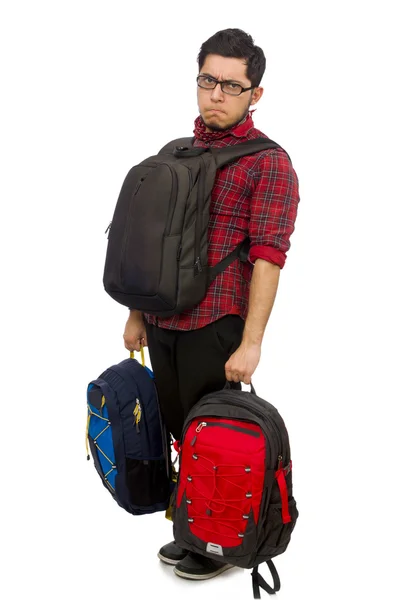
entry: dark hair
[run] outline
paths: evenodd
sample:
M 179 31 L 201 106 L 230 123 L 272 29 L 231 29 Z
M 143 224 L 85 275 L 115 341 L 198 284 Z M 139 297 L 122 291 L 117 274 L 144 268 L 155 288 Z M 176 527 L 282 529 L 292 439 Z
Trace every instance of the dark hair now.
M 203 43 L 198 56 L 199 69 L 200 71 L 208 55 L 213 54 L 219 55 L 224 57 L 239 58 L 245 59 L 247 64 L 246 73 L 247 77 L 250 81 L 252 86 L 258 87 L 260 83 L 266 68 L 266 59 L 263 50 L 259 47 L 254 45 L 254 40 L 250 35 L 239 29 L 226 29 L 216 33 Z

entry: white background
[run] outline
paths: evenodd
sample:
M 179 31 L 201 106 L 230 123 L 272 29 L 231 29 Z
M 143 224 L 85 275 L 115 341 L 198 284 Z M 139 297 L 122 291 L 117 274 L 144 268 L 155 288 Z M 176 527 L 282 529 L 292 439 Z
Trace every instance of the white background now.
M 134 598 L 138 597 L 252 598 L 250 572 L 235 569 L 209 582 L 187 582 L 179 579 L 155 557 L 160 546 L 171 540 L 171 526 L 162 514 L 135 518 L 120 509 L 104 489 L 92 465 L 85 460 L 85 394 L 87 383 L 109 366 L 126 357 L 122 337 L 127 311 L 104 293 L 102 279 L 108 225 L 124 177 L 131 166 L 155 152 L 170 139 L 191 134 L 197 112 L 195 82 L 199 45 L 219 29 L 236 26 L 250 32 L 267 57 L 263 96 L 254 115 L 256 126 L 287 149 L 299 176 L 301 201 L 290 253 L 282 274 L 277 300 L 264 338 L 262 360 L 253 380 L 259 394 L 277 406 L 289 429 L 294 468 L 294 493 L 301 513 L 288 551 L 275 561 L 282 580 L 280 599 L 395 598 L 396 526 L 395 461 L 396 344 L 395 241 L 396 213 L 396 49 L 392 2 L 245 1 L 195 2 L 71 1 L 1 3 L 0 22 L 1 78 L 1 321 L 2 367 L 1 490 L 2 597 L 7 599 Z

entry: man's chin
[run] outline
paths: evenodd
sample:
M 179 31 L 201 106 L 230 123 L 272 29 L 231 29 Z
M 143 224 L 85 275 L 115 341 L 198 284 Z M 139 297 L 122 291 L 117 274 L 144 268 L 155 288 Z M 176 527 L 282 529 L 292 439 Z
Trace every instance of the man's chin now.
M 222 131 L 227 130 L 242 122 L 245 119 L 249 112 L 249 106 L 246 111 L 238 118 L 232 121 L 229 120 L 226 113 L 220 112 L 218 113 L 214 112 L 209 114 L 201 115 L 204 123 L 206 127 L 212 131 Z M 225 118 L 227 121 L 226 123 Z
M 222 131 L 229 128 L 230 127 L 229 123 L 222 123 L 222 120 L 218 114 L 214 113 L 213 115 L 209 115 L 205 117 L 202 117 L 203 121 L 207 128 L 208 128 L 214 131 Z

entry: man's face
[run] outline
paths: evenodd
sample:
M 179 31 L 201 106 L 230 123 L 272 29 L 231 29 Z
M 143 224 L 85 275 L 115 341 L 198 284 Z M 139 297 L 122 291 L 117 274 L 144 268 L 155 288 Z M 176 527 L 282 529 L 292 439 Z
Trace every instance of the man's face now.
M 247 114 L 250 106 L 257 103 L 262 95 L 264 89 L 259 87 L 245 92 L 238 96 L 232 96 L 222 91 L 219 84 L 213 89 L 205 89 L 198 87 L 198 105 L 200 114 L 208 130 L 215 130 L 215 131 L 227 129 L 243 120 Z M 246 75 L 246 65 L 243 59 L 233 58 L 228 58 L 213 54 L 207 56 L 199 75 L 205 75 L 220 81 L 230 81 L 240 85 L 244 88 L 251 87 L 251 83 Z

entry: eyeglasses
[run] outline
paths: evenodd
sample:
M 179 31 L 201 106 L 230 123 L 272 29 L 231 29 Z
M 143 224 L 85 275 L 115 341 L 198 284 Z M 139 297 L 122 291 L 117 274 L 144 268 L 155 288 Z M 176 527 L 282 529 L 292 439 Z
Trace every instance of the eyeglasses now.
M 221 88 L 222 92 L 234 96 L 238 96 L 247 91 L 254 89 L 257 86 L 253 86 L 245 88 L 238 84 L 231 81 L 219 81 L 212 77 L 207 75 L 199 75 L 197 78 L 197 83 L 200 88 L 210 90 L 214 89 L 219 84 Z

